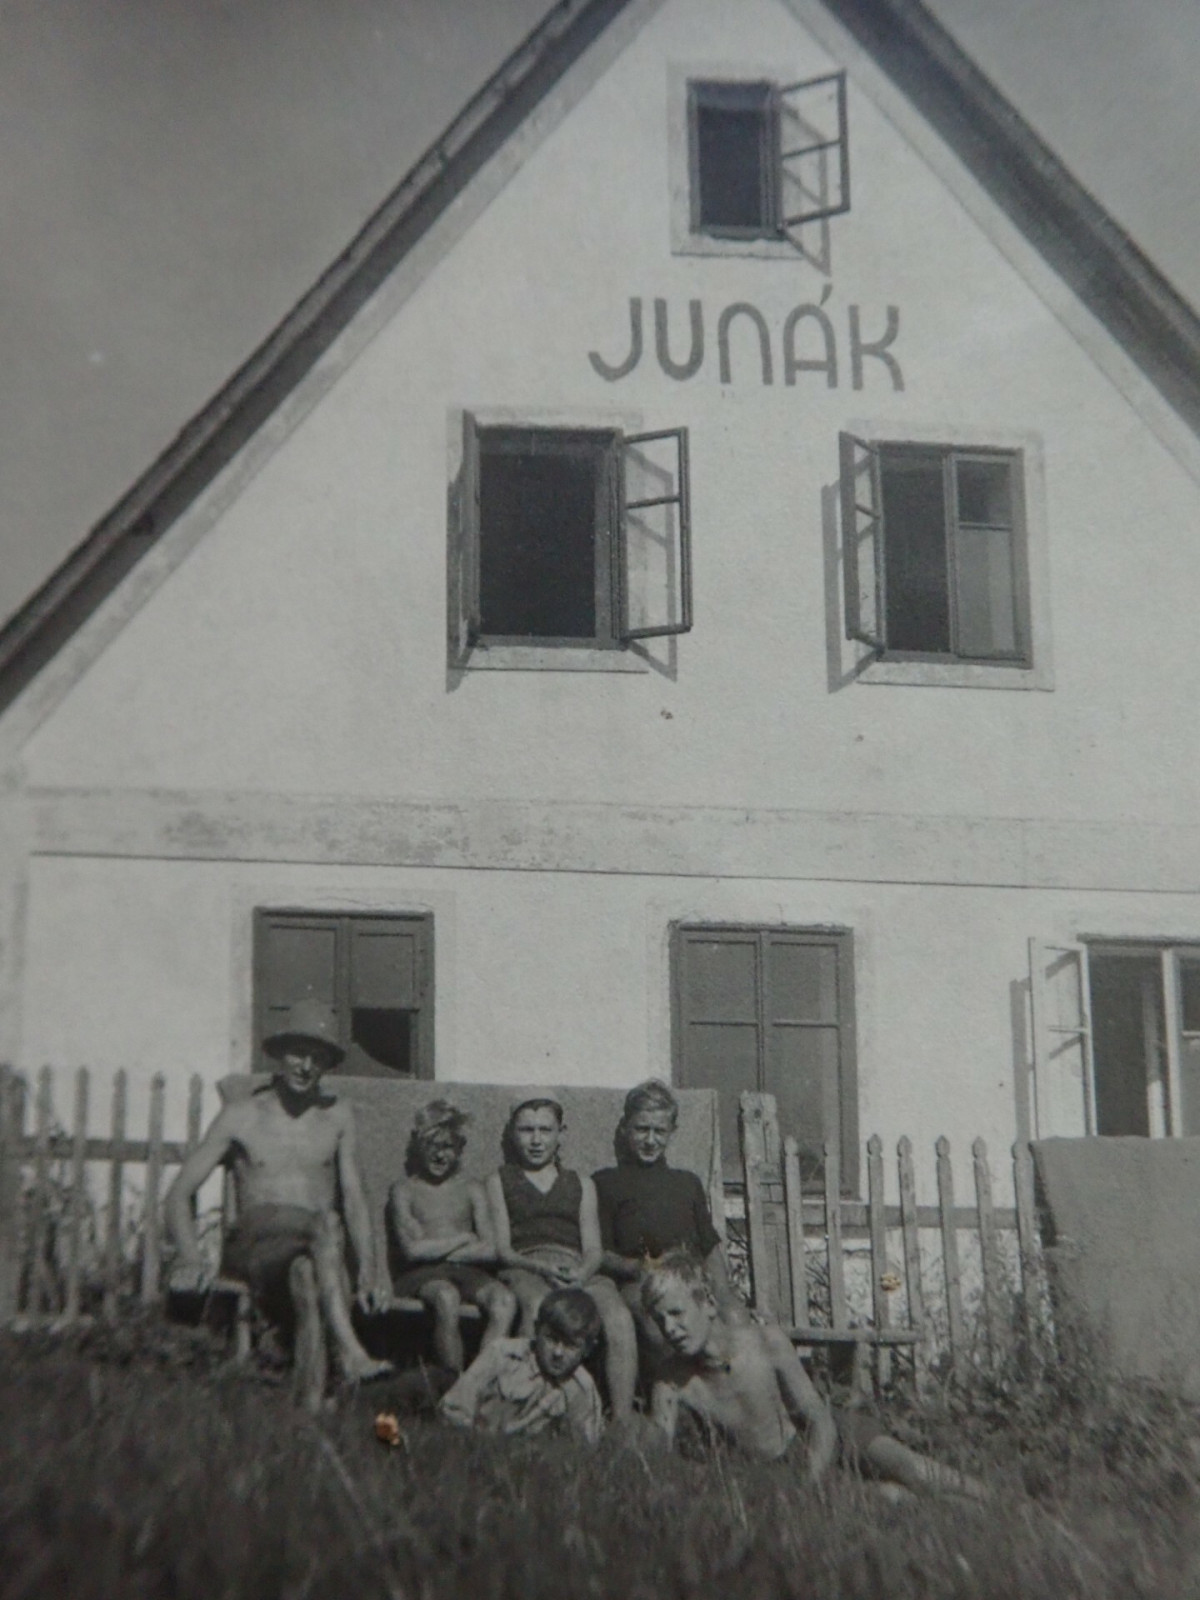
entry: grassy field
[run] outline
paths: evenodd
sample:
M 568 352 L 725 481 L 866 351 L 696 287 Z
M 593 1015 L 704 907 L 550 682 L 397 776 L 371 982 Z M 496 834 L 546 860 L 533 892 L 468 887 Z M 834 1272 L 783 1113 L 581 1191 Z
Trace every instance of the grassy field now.
M 185 1600 L 346 1600 L 492 1600 L 668 1600 L 672 1597 L 939 1597 L 1086 1596 L 1093 1600 L 1200 1595 L 1200 1468 L 1196 1414 L 1153 1396 L 1056 1391 L 982 1395 L 891 1419 L 898 1430 L 989 1479 L 999 1498 L 983 1511 L 930 1502 L 888 1508 L 852 1479 L 837 1475 L 819 1493 L 803 1492 L 789 1469 L 723 1458 L 692 1461 L 613 1441 L 590 1453 L 561 1441 L 512 1443 L 451 1433 L 426 1420 L 407 1423 L 402 1445 L 388 1449 L 373 1438 L 372 1420 L 385 1395 L 350 1395 L 317 1423 L 300 1417 L 280 1386 L 233 1376 L 201 1334 L 164 1330 L 153 1321 L 64 1339 L 29 1335 L 0 1340 L 0 1592 L 6 1599 Z

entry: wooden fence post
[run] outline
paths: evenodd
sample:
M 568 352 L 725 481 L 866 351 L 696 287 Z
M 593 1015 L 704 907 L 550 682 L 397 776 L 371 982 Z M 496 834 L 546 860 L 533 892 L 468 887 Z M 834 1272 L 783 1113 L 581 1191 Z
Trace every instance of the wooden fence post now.
M 1035 1197 L 1032 1155 L 1028 1144 L 1018 1140 L 1012 1150 L 1018 1243 L 1021 1277 L 1022 1319 L 1026 1358 L 1035 1371 L 1040 1365 L 1043 1357 L 1042 1292 L 1035 1213 Z
M 112 1153 L 110 1168 L 104 1261 L 103 1313 L 106 1318 L 114 1318 L 117 1309 L 122 1261 L 121 1240 L 125 1138 L 126 1130 L 126 1094 L 127 1078 L 125 1069 L 119 1069 L 114 1078 L 112 1106 Z
M 791 1287 L 790 1303 L 793 1326 L 809 1322 L 808 1304 L 806 1254 L 803 1221 L 803 1195 L 800 1171 L 798 1141 L 790 1135 L 784 1139 L 784 1192 L 787 1221 L 787 1234 Z
M 887 1330 L 890 1322 L 889 1294 L 884 1282 L 884 1276 L 888 1269 L 882 1149 L 882 1140 L 878 1134 L 872 1134 L 867 1143 L 868 1193 L 868 1225 L 870 1248 L 872 1305 L 874 1325 L 877 1330 Z M 875 1350 L 875 1379 L 882 1389 L 890 1379 L 890 1352 L 881 1344 Z
M 158 1296 L 161 1265 L 161 1235 L 160 1194 L 163 1165 L 164 1100 L 165 1085 L 164 1076 L 160 1072 L 152 1078 L 151 1085 L 148 1130 L 148 1155 L 144 1196 L 143 1245 L 141 1268 L 141 1299 L 143 1304 L 150 1304 Z
M 50 1238 L 50 1192 L 49 1145 L 53 1115 L 51 1067 L 44 1065 L 39 1073 L 35 1112 L 34 1178 L 32 1199 L 33 1217 L 31 1240 L 29 1311 L 36 1317 L 49 1307 L 52 1287 L 47 1280 L 48 1269 L 47 1256 Z
M 993 1370 L 997 1368 L 1004 1353 L 1004 1334 L 1000 1295 L 1000 1267 L 997 1244 L 990 1168 L 986 1144 L 982 1137 L 977 1137 L 972 1146 L 982 1273 L 984 1318 L 989 1360 Z
M 9 1322 L 19 1311 L 20 1268 L 21 1198 L 19 1143 L 21 1135 L 20 1116 L 23 1105 L 20 1082 L 10 1067 L 3 1065 L 0 1069 L 0 1325 Z
M 76 1074 L 72 1140 L 70 1189 L 68 1195 L 67 1232 L 67 1268 L 63 1315 L 65 1321 L 73 1321 L 79 1316 L 82 1260 L 82 1233 L 85 1198 L 85 1171 L 88 1107 L 89 1075 L 86 1067 L 80 1067 Z
M 898 1142 L 897 1151 L 901 1223 L 905 1269 L 906 1296 L 909 1327 L 919 1331 L 924 1329 L 925 1313 L 922 1281 L 918 1218 L 911 1142 L 907 1136 L 902 1136 Z M 919 1398 L 923 1385 L 923 1364 L 920 1344 L 913 1347 L 913 1367 L 914 1387 Z
M 756 1309 L 774 1317 L 783 1313 L 781 1263 L 773 1259 L 773 1245 L 783 1241 L 768 1238 L 765 1186 L 769 1178 L 780 1179 L 780 1148 L 774 1096 L 745 1092 L 740 1097 L 741 1140 L 745 1189 L 745 1197 L 753 1302 Z
M 946 1294 L 951 1370 L 960 1376 L 965 1350 L 961 1281 L 957 1242 L 954 1189 L 949 1140 L 941 1135 L 936 1142 L 937 1174 L 939 1197 L 940 1225 Z
M 832 1328 L 847 1328 L 849 1319 L 845 1282 L 840 1185 L 840 1148 L 836 1140 L 826 1140 L 824 1144 L 824 1204 L 831 1319 Z

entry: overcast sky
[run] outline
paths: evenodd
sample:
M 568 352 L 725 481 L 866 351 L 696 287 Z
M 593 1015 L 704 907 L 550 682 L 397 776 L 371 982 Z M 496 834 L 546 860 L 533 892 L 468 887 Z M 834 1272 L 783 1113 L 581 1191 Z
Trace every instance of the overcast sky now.
M 0 394 L 0 620 L 17 608 L 301 295 L 461 104 L 548 8 L 549 0 L 0 0 L 0 322 L 5 352 Z M 1200 0 L 926 0 L 1052 146 L 1196 305 L 1200 305 L 1200 129 L 1194 85 L 1200 73 Z

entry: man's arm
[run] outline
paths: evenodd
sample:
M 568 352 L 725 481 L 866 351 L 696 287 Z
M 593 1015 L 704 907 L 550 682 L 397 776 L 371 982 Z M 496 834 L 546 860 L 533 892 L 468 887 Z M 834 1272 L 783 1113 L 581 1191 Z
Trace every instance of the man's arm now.
M 465 1242 L 452 1250 L 449 1259 L 454 1261 L 482 1265 L 494 1264 L 497 1258 L 490 1209 L 482 1183 L 473 1181 L 469 1184 L 468 1191 L 473 1231 L 465 1237 Z
M 205 1181 L 228 1156 L 234 1144 L 241 1113 L 236 1106 L 227 1106 L 219 1112 L 199 1144 L 184 1161 L 166 1196 L 165 1217 L 168 1230 L 177 1247 L 178 1257 L 170 1276 L 171 1287 L 183 1292 L 204 1290 L 209 1275 L 201 1254 L 192 1209 L 192 1200 Z
M 337 1149 L 337 1168 L 343 1218 L 355 1255 L 357 1266 L 356 1299 L 364 1310 L 381 1308 L 390 1297 L 377 1283 L 375 1275 L 374 1240 L 357 1156 L 356 1137 L 353 1109 L 341 1101 L 342 1123 Z
M 449 1258 L 460 1248 L 474 1241 L 474 1234 L 465 1231 L 439 1236 L 428 1236 L 413 1207 L 411 1192 L 407 1184 L 402 1179 L 392 1186 L 389 1202 L 395 1233 L 406 1260 L 412 1263 L 435 1262 Z
M 594 1181 L 589 1177 L 581 1175 L 580 1233 L 581 1237 L 581 1261 L 578 1273 L 578 1281 L 585 1285 L 600 1268 L 603 1257 L 601 1242 L 597 1195 Z
M 763 1327 L 762 1332 L 784 1403 L 792 1419 L 804 1425 L 807 1456 L 807 1479 L 815 1483 L 832 1463 L 836 1446 L 836 1432 L 831 1412 L 811 1383 L 787 1334 L 778 1326 Z

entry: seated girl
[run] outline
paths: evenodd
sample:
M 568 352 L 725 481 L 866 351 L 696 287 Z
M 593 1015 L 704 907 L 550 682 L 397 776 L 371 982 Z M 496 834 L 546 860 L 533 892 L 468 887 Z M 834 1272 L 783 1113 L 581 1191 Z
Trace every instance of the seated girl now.
M 505 1163 L 487 1179 L 486 1190 L 492 1216 L 499 1275 L 515 1292 L 521 1309 L 521 1334 L 532 1336 L 541 1302 L 552 1289 L 581 1288 L 595 1301 L 604 1331 L 604 1370 L 613 1418 L 621 1422 L 631 1416 L 637 1373 L 637 1343 L 631 1313 L 610 1277 L 598 1275 L 602 1257 L 595 1187 L 591 1179 L 559 1166 L 559 1147 L 566 1127 L 562 1106 L 551 1094 L 524 1097 L 513 1106 L 502 1140 Z

